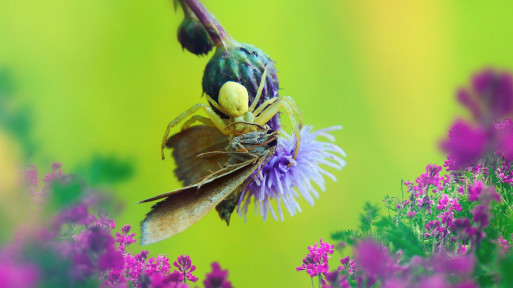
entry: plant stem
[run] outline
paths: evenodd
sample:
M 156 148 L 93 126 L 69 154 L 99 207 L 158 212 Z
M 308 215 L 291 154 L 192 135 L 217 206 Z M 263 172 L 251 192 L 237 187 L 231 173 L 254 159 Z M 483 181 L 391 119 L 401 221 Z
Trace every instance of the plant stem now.
M 210 13 L 200 1 L 201 0 L 182 0 L 182 3 L 188 6 L 196 16 L 202 24 L 208 33 L 213 42 L 216 47 L 225 47 L 230 42 L 234 40 L 230 37 L 221 25 L 214 16 L 214 15 Z
M 312 288 L 316 288 L 314 286 L 313 277 L 311 277 L 311 280 Z

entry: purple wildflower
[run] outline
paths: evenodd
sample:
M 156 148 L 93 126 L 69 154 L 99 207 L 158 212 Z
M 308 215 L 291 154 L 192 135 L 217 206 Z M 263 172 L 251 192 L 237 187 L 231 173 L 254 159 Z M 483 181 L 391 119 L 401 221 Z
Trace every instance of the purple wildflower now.
M 447 166 L 448 171 L 455 171 L 468 166 L 481 158 L 485 152 L 487 141 L 486 133 L 481 128 L 474 128 L 468 124 L 460 120 L 455 123 L 451 128 L 449 132 L 449 139 L 442 142 L 441 146 L 443 150 L 449 154 L 448 161 L 450 158 L 450 162 L 446 162 L 444 166 Z
M 495 129 L 497 140 L 497 144 L 496 151 L 505 161 L 508 165 L 513 159 L 513 121 L 509 118 L 495 124 Z
M 40 272 L 38 267 L 32 264 L 23 264 L 8 258 L 0 256 L 0 287 L 9 288 L 26 288 L 37 287 L 37 284 L 40 277 Z
M 475 120 L 479 122 L 493 122 L 513 111 L 513 79 L 510 73 L 495 71 L 491 69 L 486 69 L 475 74 L 472 79 L 472 87 L 469 89 L 460 89 L 457 94 L 459 101 L 470 110 Z
M 359 243 L 356 248 L 355 253 L 355 258 L 359 266 L 367 275 L 372 276 L 379 276 L 383 277 L 394 273 L 395 269 L 395 262 L 394 258 L 389 255 L 387 249 L 373 242 L 374 241 L 364 240 Z
M 451 255 L 445 252 L 446 251 L 442 251 L 433 256 L 430 260 L 432 262 L 431 265 L 435 270 L 441 273 L 454 274 L 458 275 L 463 276 L 469 275 L 473 271 L 476 260 L 473 254 Z
M 118 249 L 123 253 L 125 253 L 125 247 L 129 245 L 136 242 L 135 235 L 135 233 L 128 234 L 131 229 L 131 225 L 124 225 L 122 229 L 122 233 L 116 232 L 116 237 L 115 241 L 120 244 Z
M 212 268 L 212 272 L 206 274 L 206 278 L 203 283 L 205 287 L 206 288 L 233 288 L 230 281 L 228 281 L 228 270 L 222 270 L 221 267 L 218 262 L 214 262 L 211 264 Z
M 59 162 L 54 162 L 52 165 L 52 171 L 51 173 L 46 175 L 42 181 L 46 183 L 49 183 L 53 181 L 53 180 L 62 176 L 62 170 L 61 172 L 62 164 Z
M 478 200 L 481 196 L 481 193 L 483 189 L 484 184 L 480 181 L 476 181 L 469 189 L 468 193 L 468 197 L 469 201 L 474 202 Z
M 457 211 L 461 211 L 462 210 L 461 206 L 458 202 L 458 198 L 448 198 L 450 197 L 446 194 L 442 194 L 441 198 L 438 201 L 437 209 L 440 210 L 446 209 L 452 211 L 453 209 Z
M 438 188 L 441 188 L 440 181 L 444 180 L 443 179 L 443 178 L 439 176 L 439 172 L 441 171 L 442 167 L 435 164 L 428 164 L 426 167 L 426 172 L 420 175 L 416 180 L 417 183 L 422 186 L 425 187 L 432 185 Z
M 507 252 L 511 247 L 510 243 L 505 239 L 504 239 L 502 235 L 501 235 L 497 241 L 497 245 L 502 248 L 503 253 L 504 252 Z
M 334 246 L 322 241 L 320 238 L 320 245 L 316 244 L 308 247 L 309 252 L 303 260 L 303 265 L 296 267 L 297 271 L 301 271 L 306 270 L 307 273 L 312 277 L 318 276 L 328 272 L 329 268 L 328 264 L 329 254 L 334 254 Z
M 195 272 L 196 266 L 191 264 L 191 260 L 189 256 L 187 255 L 182 255 L 177 258 L 177 261 L 173 261 L 173 265 L 178 268 L 179 272 L 183 275 L 184 282 L 187 280 L 193 282 L 195 282 L 199 279 L 191 274 L 194 270 Z
M 324 176 L 328 176 L 335 181 L 336 177 L 319 166 L 321 164 L 341 170 L 345 165 L 345 161 L 340 156 L 347 156 L 342 149 L 334 144 L 316 140 L 317 137 L 322 136 L 334 142 L 334 137 L 327 132 L 340 129 L 340 125 L 312 132 L 312 126 L 304 126 L 301 130 L 301 141 L 296 160 L 291 159 L 295 146 L 295 140 L 288 136 L 280 137 L 275 155 L 259 171 L 254 179 L 245 188 L 240 198 L 238 208 L 239 214 L 246 214 L 252 198 L 259 207 L 261 216 L 266 219 L 269 210 L 275 219 L 278 219 L 271 204 L 271 200 L 276 200 L 279 217 L 283 219 L 281 204 L 285 206 L 290 215 L 294 215 L 298 211 L 302 211 L 296 199 L 301 195 L 313 206 L 315 199 L 311 196 L 319 197 L 318 193 L 312 184 L 313 181 L 321 190 L 325 190 Z M 287 167 L 291 162 L 293 166 Z

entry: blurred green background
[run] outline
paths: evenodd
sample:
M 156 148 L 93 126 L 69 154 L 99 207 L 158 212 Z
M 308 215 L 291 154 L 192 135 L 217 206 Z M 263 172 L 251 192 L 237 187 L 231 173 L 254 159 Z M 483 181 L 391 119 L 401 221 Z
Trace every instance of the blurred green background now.
M 229 228 L 219 220 L 215 212 L 184 232 L 163 242 L 145 247 L 152 255 L 166 253 L 171 260 L 181 254 L 189 254 L 202 282 L 212 260 L 230 271 L 230 278 L 235 287 L 310 287 L 307 273 L 295 271 L 310 246 L 321 238 L 328 240 L 331 232 L 356 227 L 361 208 L 366 201 L 379 202 L 386 195 L 400 195 L 400 180 L 416 178 L 428 163 L 443 164 L 443 155 L 437 150 L 437 141 L 444 136 L 455 114 L 465 116 L 454 100 L 454 89 L 467 83 L 470 75 L 483 66 L 513 69 L 513 24 L 510 19 L 513 2 L 468 1 L 464 2 L 428 1 L 284 1 L 204 0 L 204 4 L 215 15 L 232 37 L 241 42 L 252 43 L 269 54 L 276 62 L 282 95 L 291 95 L 302 109 L 305 122 L 318 129 L 333 125 L 344 125 L 344 130 L 336 132 L 337 142 L 348 153 L 347 166 L 343 171 L 332 171 L 339 181 L 328 180 L 327 189 L 313 207 L 300 200 L 303 212 L 293 217 L 286 216 L 285 221 L 263 220 L 251 212 L 246 223 L 236 216 Z M 27 163 L 33 163 L 46 172 L 53 161 L 61 161 L 65 172 L 79 171 L 97 155 L 118 159 L 132 165 L 132 178 L 107 186 L 124 204 L 124 210 L 115 219 L 119 228 L 126 222 L 137 228 L 150 206 L 135 204 L 139 200 L 180 187 L 173 173 L 173 160 L 160 161 L 159 146 L 166 123 L 194 104 L 205 101 L 201 96 L 201 76 L 209 57 L 198 57 L 183 51 L 176 39 L 176 30 L 182 19 L 181 11 L 175 12 L 170 1 L 59 1 L 0 0 L 0 67 L 12 80 L 12 96 L 2 111 L 22 110 L 31 120 L 10 133 L 7 128 L 0 130 L 0 198 L 6 199 L 19 183 L 20 172 Z M 18 133 L 28 140 L 21 146 Z M 335 268 L 340 255 L 335 255 L 332 262 Z M 135 246 L 132 251 L 140 251 L 143 247 Z M 27 149 L 35 151 L 27 156 Z

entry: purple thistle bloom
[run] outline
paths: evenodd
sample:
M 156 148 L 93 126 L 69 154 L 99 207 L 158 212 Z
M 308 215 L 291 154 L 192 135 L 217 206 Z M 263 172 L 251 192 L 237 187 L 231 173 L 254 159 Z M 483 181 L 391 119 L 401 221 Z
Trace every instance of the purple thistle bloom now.
M 212 268 L 212 272 L 206 274 L 206 278 L 203 283 L 205 287 L 206 288 L 233 288 L 233 287 L 230 281 L 228 281 L 228 270 L 222 270 L 220 265 L 218 262 L 214 262 L 211 264 Z
M 313 131 L 311 126 L 304 126 L 301 130 L 301 142 L 297 156 L 294 161 L 292 157 L 295 147 L 295 140 L 288 135 L 279 138 L 277 150 L 275 154 L 256 175 L 254 179 L 245 188 L 239 200 L 238 210 L 239 214 L 246 214 L 252 198 L 255 202 L 255 208 L 259 205 L 261 216 L 266 219 L 269 210 L 274 219 L 278 219 L 271 204 L 271 200 L 276 200 L 279 217 L 283 220 L 282 203 L 291 216 L 301 210 L 296 198 L 303 196 L 312 206 L 315 199 L 311 196 L 319 197 L 318 193 L 312 184 L 313 181 L 321 190 L 325 190 L 324 175 L 336 180 L 334 176 L 319 166 L 324 165 L 341 170 L 347 164 L 340 156 L 347 156 L 342 149 L 335 144 L 316 140 L 317 137 L 322 136 L 334 142 L 334 137 L 328 133 L 342 128 L 339 126 Z M 287 167 L 291 162 L 293 166 Z
M 191 264 L 191 260 L 189 256 L 187 255 L 182 255 L 177 258 L 177 261 L 173 261 L 173 265 L 178 268 L 179 272 L 182 273 L 184 281 L 187 280 L 193 282 L 195 282 L 199 279 L 191 274 L 194 270 L 195 272 L 196 266 Z

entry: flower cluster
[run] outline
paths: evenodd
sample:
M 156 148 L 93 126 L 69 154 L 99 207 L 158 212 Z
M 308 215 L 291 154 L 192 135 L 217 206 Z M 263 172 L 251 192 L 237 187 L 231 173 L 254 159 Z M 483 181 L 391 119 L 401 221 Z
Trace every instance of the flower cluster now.
M 384 201 L 389 215 L 384 217 L 377 212 L 380 207 L 368 204 L 361 218 L 361 228 L 357 231 L 350 230 L 333 233 L 333 238 L 353 247 L 354 258 L 344 257 L 337 269 L 326 272 L 326 266 L 317 275 L 323 279 L 322 287 L 479 287 L 511 287 L 513 283 L 509 276 L 513 261 L 513 227 L 510 222 L 513 217 L 513 171 L 511 165 L 513 158 L 513 121 L 506 116 L 513 111 L 513 82 L 510 74 L 491 70 L 484 70 L 473 77 L 472 87 L 458 91 L 458 98 L 473 114 L 473 124 L 459 119 L 450 129 L 448 139 L 442 143 L 442 149 L 449 153 L 445 162 L 445 171 L 435 163 L 427 165 L 424 172 L 413 181 L 404 182 L 407 193 L 407 199 L 387 196 Z
M 467 89 L 463 88 L 458 92 L 458 100 L 469 109 L 473 116 L 475 125 L 459 119 L 450 130 L 448 139 L 442 142 L 442 149 L 450 154 L 445 164 L 449 171 L 456 171 L 467 168 L 481 160 L 485 160 L 486 164 L 495 160 L 493 155 L 497 156 L 507 163 L 513 159 L 513 127 L 511 119 L 500 120 L 513 112 L 513 76 L 507 72 L 499 72 L 491 69 L 487 69 L 474 75 L 471 87 Z
M 0 287 L 100 287 L 121 287 L 186 288 L 199 279 L 192 274 L 196 267 L 192 264 L 189 256 L 182 255 L 172 264 L 177 268 L 172 271 L 169 260 L 165 255 L 149 256 L 149 251 L 145 250 L 135 254 L 128 252 L 127 247 L 136 242 L 135 233 L 130 233 L 131 225 L 123 225 L 120 232 L 116 232 L 114 238 L 111 232 L 117 224 L 101 208 L 96 216 L 89 211 L 107 203 L 101 202 L 98 194 L 75 175 L 61 173 L 61 163 L 53 163 L 51 172 L 43 178 L 43 188 L 38 189 L 39 180 L 37 176 L 37 170 L 32 166 L 26 173 L 30 196 L 38 209 L 34 211 L 39 222 L 34 230 L 19 230 L 12 244 L 0 248 Z M 228 271 L 221 271 L 219 264 L 214 263 L 212 272 L 205 277 L 205 288 L 230 288 L 231 284 L 227 279 Z M 43 216 L 48 215 L 49 204 L 58 205 L 56 214 L 47 219 Z M 62 193 L 68 193 L 68 195 L 57 195 Z
M 307 274 L 313 277 L 319 276 L 320 281 L 324 282 L 324 279 L 322 279 L 322 275 L 326 274 L 329 268 L 328 264 L 328 260 L 334 252 L 334 245 L 331 245 L 325 242 L 321 239 L 319 245 L 316 243 L 312 246 L 308 247 L 309 252 L 303 260 L 303 265 L 296 267 L 297 271 L 302 271 L 306 270 Z

